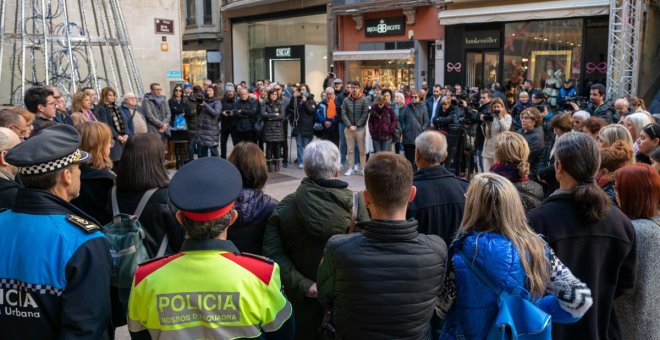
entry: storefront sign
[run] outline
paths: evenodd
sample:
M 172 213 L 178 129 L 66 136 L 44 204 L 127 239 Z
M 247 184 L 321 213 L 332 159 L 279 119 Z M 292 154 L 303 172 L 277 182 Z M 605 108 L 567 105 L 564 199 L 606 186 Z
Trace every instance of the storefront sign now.
M 155 33 L 158 34 L 174 34 L 174 24 L 173 20 L 167 19 L 160 19 L 156 18 L 158 19 L 154 19 L 155 25 Z
M 167 78 L 170 79 L 181 79 L 182 77 L 182 72 L 179 70 L 168 70 L 166 74 Z
M 288 48 L 277 48 L 276 51 L 276 57 L 291 57 L 291 49 L 290 47 Z
M 466 31 L 464 34 L 464 40 L 465 48 L 500 48 L 500 31 Z
M 398 35 L 401 35 L 405 33 L 405 17 L 403 16 L 401 17 L 395 17 L 376 19 L 370 19 L 366 20 L 365 31 L 366 36 L 370 37 L 373 36 Z

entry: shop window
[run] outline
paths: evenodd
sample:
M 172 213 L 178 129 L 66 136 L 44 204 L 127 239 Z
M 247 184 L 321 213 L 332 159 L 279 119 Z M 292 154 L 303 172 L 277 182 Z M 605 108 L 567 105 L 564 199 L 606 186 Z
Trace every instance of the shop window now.
M 204 25 L 209 25 L 213 24 L 213 11 L 212 0 L 203 0 L 204 2 L 204 9 L 203 11 L 204 15 L 203 19 L 204 21 Z
M 186 0 L 186 26 L 192 26 L 196 25 L 196 10 L 195 1 L 197 0 Z
M 399 89 L 403 86 L 415 83 L 415 64 L 409 59 L 399 59 L 395 60 L 380 60 L 358 61 L 347 62 L 348 79 L 357 80 L 361 82 L 364 87 L 371 87 L 378 82 L 384 88 L 395 89 Z
M 505 24 L 503 83 L 509 88 L 518 87 L 526 79 L 532 80 L 535 87 L 541 89 L 549 98 L 549 102 L 554 105 L 563 81 L 570 78 L 580 84 L 583 19 L 563 19 L 559 20 L 518 22 Z
M 192 84 L 202 85 L 203 80 L 207 78 L 207 54 L 206 50 L 198 50 L 196 51 L 183 51 L 183 62 L 184 80 L 189 83 Z

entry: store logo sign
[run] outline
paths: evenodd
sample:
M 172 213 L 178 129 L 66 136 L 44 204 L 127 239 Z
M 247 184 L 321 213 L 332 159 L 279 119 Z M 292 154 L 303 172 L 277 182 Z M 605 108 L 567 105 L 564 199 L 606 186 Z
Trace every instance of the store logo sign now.
M 500 31 L 475 31 L 473 32 L 465 32 L 464 43 L 466 48 L 500 48 Z
M 393 18 L 370 19 L 366 20 L 365 31 L 366 36 L 372 36 L 395 35 L 400 35 L 404 34 L 405 30 L 405 17 L 391 17 Z
M 291 55 L 291 49 L 290 47 L 288 48 L 277 48 L 276 51 L 276 57 L 290 57 Z

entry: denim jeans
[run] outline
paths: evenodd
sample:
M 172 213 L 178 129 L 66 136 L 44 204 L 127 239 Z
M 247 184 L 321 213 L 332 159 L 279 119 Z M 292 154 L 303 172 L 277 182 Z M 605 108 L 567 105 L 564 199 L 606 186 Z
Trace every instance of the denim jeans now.
M 299 133 L 296 137 L 297 154 L 298 164 L 303 164 L 303 152 L 305 147 L 311 142 L 312 138 L 310 137 L 302 137 Z
M 373 149 L 374 149 L 374 153 L 385 151 L 391 151 L 391 140 L 387 140 L 382 142 L 377 141 L 372 139 Z

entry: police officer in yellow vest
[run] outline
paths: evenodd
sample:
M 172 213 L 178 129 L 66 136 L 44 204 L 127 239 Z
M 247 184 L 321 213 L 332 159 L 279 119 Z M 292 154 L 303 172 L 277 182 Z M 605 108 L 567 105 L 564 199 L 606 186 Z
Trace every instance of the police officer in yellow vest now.
M 128 326 L 133 339 L 230 339 L 243 338 L 292 339 L 295 328 L 292 307 L 281 291 L 279 266 L 270 260 L 259 256 L 239 252 L 231 241 L 226 240 L 228 227 L 234 222 L 238 215 L 233 206 L 242 186 L 241 175 L 232 164 L 222 159 L 211 157 L 193 161 L 182 167 L 170 182 L 169 193 L 173 205 L 180 209 L 177 218 L 186 231 L 187 236 L 180 253 L 150 261 L 139 266 L 136 271 L 130 296 L 128 314 Z

